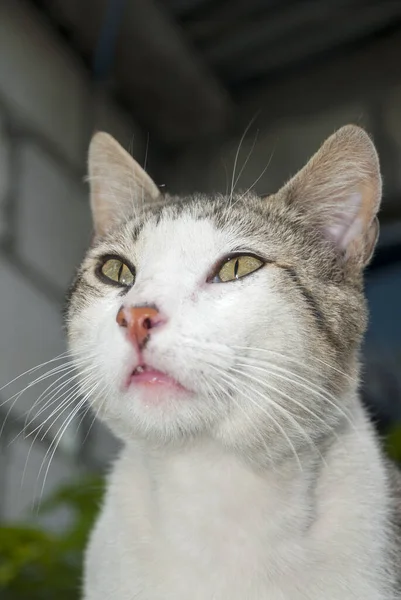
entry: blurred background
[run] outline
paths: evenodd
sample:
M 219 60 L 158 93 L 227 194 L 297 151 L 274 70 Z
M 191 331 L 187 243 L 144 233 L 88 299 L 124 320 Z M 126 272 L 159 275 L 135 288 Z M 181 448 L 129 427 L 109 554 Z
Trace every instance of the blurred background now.
M 401 378 L 401 1 L 392 0 L 47 0 L 0 0 L 0 598 L 78 598 L 82 547 L 101 496 L 103 470 L 118 448 L 117 442 L 84 410 L 72 419 L 68 402 L 76 397 L 76 388 L 65 356 L 62 310 L 66 289 L 91 236 L 88 194 L 84 181 L 87 148 L 93 130 L 102 129 L 114 135 L 152 175 L 158 185 L 171 192 L 226 191 L 236 179 L 238 189 L 268 193 L 277 190 L 316 151 L 323 140 L 339 126 L 352 122 L 365 126 L 373 136 L 381 158 L 384 181 L 380 244 L 366 278 L 371 320 L 364 348 L 363 397 L 390 452 L 400 458 Z M 51 362 L 4 387 L 10 380 L 46 361 Z

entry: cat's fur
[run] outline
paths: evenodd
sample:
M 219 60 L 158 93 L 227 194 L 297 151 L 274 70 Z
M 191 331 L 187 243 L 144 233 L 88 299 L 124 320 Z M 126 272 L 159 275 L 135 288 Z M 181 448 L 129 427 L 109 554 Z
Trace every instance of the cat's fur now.
M 89 392 L 94 410 L 126 444 L 109 476 L 107 494 L 87 551 L 84 600 L 394 600 L 400 597 L 400 527 L 396 473 L 387 463 L 358 396 L 358 352 L 367 321 L 362 273 L 373 251 L 378 231 L 377 213 L 381 196 L 381 181 L 376 151 L 365 131 L 349 125 L 332 136 L 308 165 L 275 195 L 262 199 L 251 193 L 222 196 L 164 197 L 140 167 L 106 133 L 94 136 L 88 161 L 96 235 L 72 288 L 67 320 L 70 346 L 80 363 L 83 394 Z M 175 378 L 193 394 L 178 398 L 166 391 L 155 403 L 143 391 L 122 388 L 122 381 L 136 365 L 136 352 L 115 321 L 120 305 L 156 305 L 168 322 L 152 334 L 143 352 L 147 363 Z M 217 261 L 233 250 L 251 251 L 269 260 L 261 270 L 233 283 L 209 283 L 207 278 Z M 103 255 L 119 255 L 136 267 L 136 282 L 129 291 L 107 285 L 96 276 L 96 268 Z

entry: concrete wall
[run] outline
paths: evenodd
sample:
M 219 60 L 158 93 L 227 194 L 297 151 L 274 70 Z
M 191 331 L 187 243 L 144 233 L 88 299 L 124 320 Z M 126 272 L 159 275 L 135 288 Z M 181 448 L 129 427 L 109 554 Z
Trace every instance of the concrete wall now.
M 91 227 L 86 187 L 83 182 L 87 148 L 91 132 L 95 129 L 107 130 L 140 157 L 143 150 L 140 134 L 131 119 L 104 93 L 94 89 L 87 71 L 39 17 L 24 4 L 15 0 L 0 4 L 0 387 L 27 370 L 64 352 L 65 348 L 61 311 L 66 289 L 88 243 Z M 9 413 L 0 438 L 0 518 L 14 519 L 26 516 L 35 497 L 42 493 L 43 476 L 46 469 L 48 444 L 68 417 L 69 411 L 62 412 L 41 443 L 40 439 L 57 415 L 51 413 L 60 403 L 60 398 L 39 415 L 41 404 L 32 411 L 32 407 L 42 391 L 63 372 L 29 389 L 13 403 L 9 399 L 47 369 L 26 376 L 0 391 L 0 429 L 5 414 Z M 79 417 L 66 430 L 48 473 L 44 493 L 75 475 L 84 462 L 78 455 L 90 423 L 87 419 L 78 432 Z M 89 450 L 85 456 L 103 459 L 115 448 L 111 439 L 98 425 L 91 429 Z M 33 427 L 48 420 L 34 444 L 34 434 L 27 439 L 19 433 L 29 410 L 36 419 Z M 48 368 L 62 365 L 63 361 L 49 363 Z M 49 392 L 68 379 L 66 374 Z M 58 393 L 69 391 L 67 385 Z
M 114 135 L 141 160 L 145 145 L 135 124 L 104 92 L 94 89 L 88 73 L 49 28 L 19 0 L 0 4 L 0 387 L 23 372 L 65 351 L 61 311 L 66 288 L 88 242 L 91 230 L 86 190 L 83 181 L 86 152 L 91 132 L 95 129 L 104 129 Z M 241 147 L 234 178 L 237 188 L 245 190 L 252 185 L 260 194 L 274 191 L 306 161 L 328 134 L 347 122 L 357 122 L 373 131 L 380 145 L 385 175 L 386 195 L 397 199 L 401 186 L 401 74 L 400 81 L 376 92 L 374 102 L 357 93 L 336 104 L 332 96 L 330 108 L 323 105 L 311 114 L 284 116 L 269 123 L 269 115 L 256 119 Z M 24 440 L 22 434 L 14 441 L 28 413 L 43 390 L 60 374 L 29 389 L 13 403 L 8 399 L 31 382 L 37 373 L 28 375 L 0 392 L 0 428 L 5 412 L 10 414 L 0 436 L 0 516 L 10 519 L 28 515 L 31 503 L 42 491 L 43 469 L 39 472 L 52 438 L 63 424 L 69 412 L 63 412 L 40 442 L 41 434 L 32 446 L 34 435 Z M 173 191 L 207 191 L 231 189 L 233 169 L 241 133 L 212 148 L 201 148 L 177 158 L 159 157 L 156 181 Z M 90 429 L 89 444 L 81 446 L 92 421 L 85 420 L 81 429 L 77 418 L 64 433 L 46 480 L 45 492 L 74 475 L 94 458 L 101 463 L 116 449 L 112 438 L 98 425 Z M 60 394 L 69 392 L 67 386 L 58 390 L 57 400 L 37 417 L 35 424 L 46 422 L 44 434 L 57 415 L 51 413 L 60 403 Z M 375 314 L 383 313 L 375 289 L 371 288 Z M 61 378 L 48 392 L 56 392 Z M 296 104 L 298 96 L 294 92 L 292 104 Z M 394 278 L 387 285 L 398 285 Z M 287 105 L 290 92 L 286 87 Z M 366 74 L 370 70 L 367 57 Z

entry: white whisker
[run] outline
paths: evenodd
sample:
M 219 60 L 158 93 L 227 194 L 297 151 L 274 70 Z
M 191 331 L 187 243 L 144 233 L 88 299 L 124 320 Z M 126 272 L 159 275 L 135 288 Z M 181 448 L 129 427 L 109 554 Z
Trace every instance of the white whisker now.
M 301 471 L 303 470 L 301 462 L 298 454 L 291 440 L 285 430 L 280 424 L 265 408 L 254 401 L 255 400 L 246 394 L 246 399 L 250 401 L 270 419 L 279 430 L 288 444 L 296 460 Z M 278 405 L 274 404 L 274 406 L 284 413 L 287 418 L 291 418 L 296 424 L 299 428 L 299 424 L 297 424 L 293 416 L 287 413 L 287 411 Z M 264 395 L 260 392 L 254 388 L 251 390 L 260 395 L 265 401 L 266 399 Z M 232 383 L 227 376 L 225 381 L 231 385 Z M 223 375 L 216 367 L 216 371 L 220 373 L 220 376 L 224 376 Z M 241 393 L 239 389 L 237 386 L 237 391 Z M 243 391 L 241 395 L 245 395 Z M 270 402 L 272 400 L 269 398 Z
M 259 113 L 258 111 L 252 118 L 245 129 L 241 137 L 236 153 L 234 161 L 233 171 L 231 184 L 231 188 L 229 202 L 229 207 L 233 206 L 232 205 L 233 195 L 234 191 L 235 179 L 237 163 L 242 144 L 250 128 L 253 124 Z
M 48 464 L 46 469 L 39 499 L 39 506 L 41 501 L 43 494 L 49 469 L 58 446 L 67 428 L 78 413 L 82 406 L 84 406 L 87 400 L 96 390 L 100 385 L 101 381 L 97 381 L 80 401 L 72 412 L 64 421 L 60 427 L 52 442 L 47 450 L 42 462 L 37 478 L 38 482 L 47 457 L 49 456 Z
M 243 366 L 251 369 L 265 372 L 267 375 L 271 375 L 306 390 L 319 397 L 330 404 L 334 408 L 336 409 L 339 414 L 347 420 L 351 427 L 355 427 L 348 415 L 325 395 L 312 389 L 311 387 L 307 386 L 302 383 L 284 376 L 279 373 L 272 371 L 274 370 L 269 371 L 260 367 L 253 365 L 238 363 L 238 366 Z M 280 390 L 274 387 L 269 383 L 263 380 L 255 378 L 256 382 L 269 386 L 269 389 L 279 394 L 286 399 L 299 407 L 321 423 L 327 428 L 327 423 L 310 409 L 299 401 Z M 242 372 L 246 377 L 252 377 L 248 374 Z

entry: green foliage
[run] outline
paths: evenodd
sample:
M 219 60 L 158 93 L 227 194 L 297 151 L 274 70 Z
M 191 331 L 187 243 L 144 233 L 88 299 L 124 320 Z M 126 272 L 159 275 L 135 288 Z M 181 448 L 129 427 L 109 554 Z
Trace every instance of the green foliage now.
M 103 482 L 98 476 L 90 476 L 60 489 L 41 505 L 39 512 L 44 515 L 48 515 L 61 508 L 67 508 L 72 512 L 71 524 L 62 532 L 57 534 L 44 531 L 42 528 L 29 525 L 0 526 L 0 600 L 78 600 L 80 597 L 83 551 L 103 494 Z
M 385 444 L 386 450 L 392 459 L 401 464 L 401 425 L 399 424 L 391 429 L 389 433 L 386 438 Z

